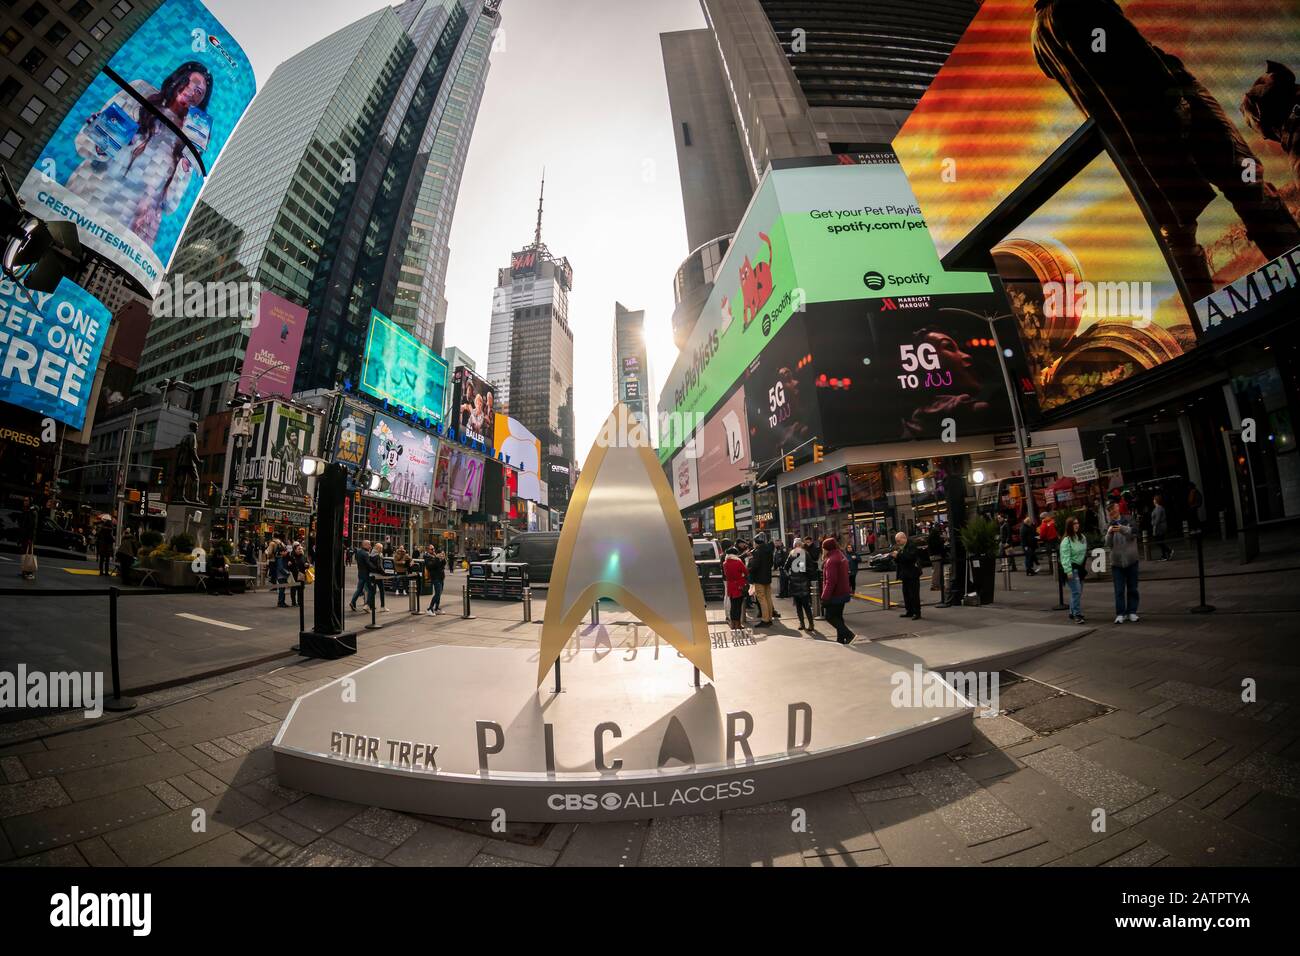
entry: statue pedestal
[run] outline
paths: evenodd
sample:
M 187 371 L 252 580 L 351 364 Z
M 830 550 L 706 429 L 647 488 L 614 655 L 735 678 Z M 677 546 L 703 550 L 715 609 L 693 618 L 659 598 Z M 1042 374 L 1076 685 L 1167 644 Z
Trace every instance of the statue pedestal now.
M 209 550 L 210 546 L 211 510 L 207 505 L 174 502 L 167 505 L 164 534 L 165 541 L 169 542 L 176 535 L 187 532 L 194 540 L 196 546 Z

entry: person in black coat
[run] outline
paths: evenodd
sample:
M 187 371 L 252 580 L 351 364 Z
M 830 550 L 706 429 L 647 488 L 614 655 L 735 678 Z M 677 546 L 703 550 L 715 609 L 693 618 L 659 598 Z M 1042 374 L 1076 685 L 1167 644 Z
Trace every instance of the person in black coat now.
M 920 598 L 920 584 L 921 568 L 919 551 L 904 532 L 898 532 L 895 537 L 896 547 L 892 553 L 894 558 L 896 570 L 902 586 L 905 610 L 900 616 L 917 620 L 921 619 Z
M 1038 539 L 1038 531 L 1028 513 L 1020 527 L 1020 536 L 1025 558 L 1027 576 L 1034 576 L 1037 572 L 1036 568 L 1037 562 L 1036 554 Z
M 108 522 L 102 522 L 96 532 L 95 538 L 99 575 L 108 577 L 111 573 L 111 564 L 115 543 L 115 537 L 112 525 Z
M 1017 571 L 1012 538 L 1013 527 L 1005 512 L 999 510 L 997 517 L 999 532 L 999 547 L 1001 553 L 1009 563 L 1009 570 L 1013 572 Z

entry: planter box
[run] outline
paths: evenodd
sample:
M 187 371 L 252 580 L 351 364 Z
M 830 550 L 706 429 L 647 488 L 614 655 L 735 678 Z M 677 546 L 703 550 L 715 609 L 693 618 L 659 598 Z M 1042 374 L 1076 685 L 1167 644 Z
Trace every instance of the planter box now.
M 996 580 L 997 558 L 991 554 L 990 555 L 972 556 L 970 560 L 974 589 L 978 594 L 981 605 L 992 604 L 994 597 Z

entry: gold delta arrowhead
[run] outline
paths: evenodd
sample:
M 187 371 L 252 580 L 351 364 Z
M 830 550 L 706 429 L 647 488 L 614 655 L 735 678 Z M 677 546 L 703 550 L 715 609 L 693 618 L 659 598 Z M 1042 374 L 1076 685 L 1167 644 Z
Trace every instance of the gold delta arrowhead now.
M 543 621 L 537 681 L 539 685 L 593 602 L 606 596 L 630 610 L 712 680 L 713 675 L 707 617 L 690 542 L 669 483 L 649 445 L 645 429 L 631 417 L 626 405 L 619 403 L 611 413 L 588 456 L 568 508 L 557 547 Z

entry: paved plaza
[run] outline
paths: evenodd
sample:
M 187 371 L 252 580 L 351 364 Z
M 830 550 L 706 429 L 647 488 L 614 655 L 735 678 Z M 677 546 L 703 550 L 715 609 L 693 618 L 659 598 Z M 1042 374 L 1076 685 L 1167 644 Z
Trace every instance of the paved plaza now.
M 541 628 L 522 621 L 520 605 L 475 602 L 473 621 L 459 618 L 459 576 L 454 577 L 442 617 L 409 617 L 395 600 L 381 630 L 360 632 L 358 655 L 330 663 L 287 654 L 296 627 L 265 593 L 229 598 L 167 594 L 152 605 L 154 625 L 193 642 L 179 658 L 197 671 L 209 633 L 223 662 L 237 661 L 218 626 L 177 617 L 176 601 L 213 620 L 259 622 L 245 658 L 283 657 L 141 695 L 136 710 L 95 720 L 63 714 L 0 723 L 0 859 L 8 865 L 509 866 L 856 866 L 911 865 L 1081 866 L 1292 865 L 1300 860 L 1300 658 L 1294 634 L 1300 598 L 1290 586 L 1298 558 L 1287 537 L 1277 536 L 1251 566 L 1239 565 L 1231 542 L 1208 547 L 1210 615 L 1187 613 L 1197 601 L 1195 563 L 1183 547 L 1173 563 L 1144 562 L 1140 624 L 1111 624 L 1109 580 L 1088 583 L 1084 600 L 1090 628 L 1083 637 L 1002 674 L 999 715 L 975 719 L 971 745 L 887 775 L 789 801 L 718 813 L 621 823 L 509 825 L 502 834 L 485 822 L 429 818 L 347 803 L 286 789 L 276 781 L 270 744 L 295 698 L 384 655 L 440 644 L 533 647 Z M 878 606 L 880 575 L 862 572 L 848 622 L 864 641 L 971 631 L 1000 624 L 1065 624 L 1051 576 L 1000 578 L 996 604 L 984 608 L 926 608 L 919 623 Z M 124 661 L 133 640 L 157 640 L 148 621 L 136 620 L 123 628 Z M 770 631 L 770 640 L 810 640 L 789 627 L 794 607 L 779 600 L 783 623 Z M 4 598 L 7 620 L 17 604 L 47 603 Z M 1254 681 L 1255 701 L 1243 701 L 1244 680 Z M 142 657 L 167 658 L 163 640 Z

